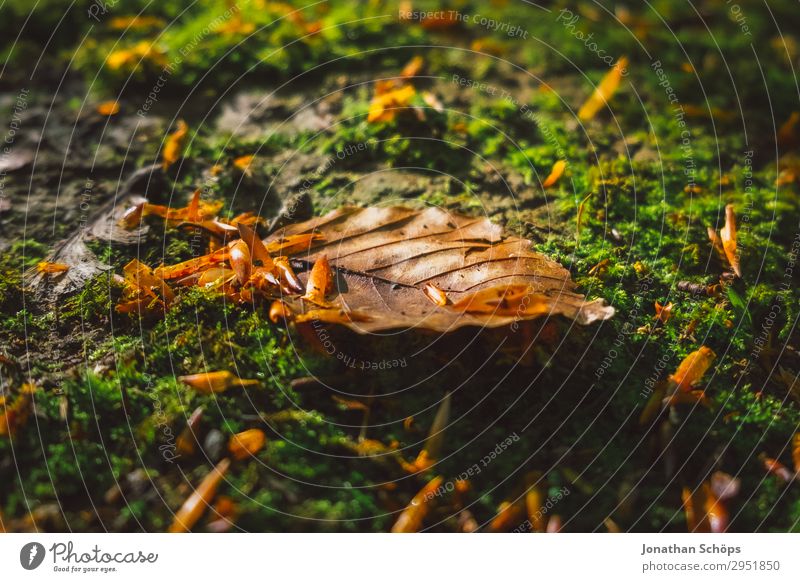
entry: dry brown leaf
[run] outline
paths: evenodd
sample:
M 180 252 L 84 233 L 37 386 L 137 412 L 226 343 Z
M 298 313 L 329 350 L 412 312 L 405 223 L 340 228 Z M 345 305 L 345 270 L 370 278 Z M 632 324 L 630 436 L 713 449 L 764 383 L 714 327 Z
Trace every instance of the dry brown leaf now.
M 622 78 L 626 73 L 628 62 L 627 57 L 621 57 L 612 69 L 605 75 L 592 94 L 581 107 L 578 113 L 578 117 L 580 121 L 585 122 L 592 119 L 602 107 L 606 105 L 618 88 Z
M 473 218 L 430 208 L 421 211 L 402 207 L 372 208 L 343 207 L 324 216 L 286 227 L 265 241 L 268 249 L 279 240 L 300 236 L 308 241 L 303 249 L 285 251 L 301 283 L 307 282 L 312 265 L 326 254 L 333 273 L 334 286 L 327 298 L 336 308 L 316 310 L 319 320 L 339 322 L 362 334 L 391 329 L 418 328 L 444 332 L 467 326 L 496 327 L 545 316 L 563 315 L 583 324 L 608 319 L 615 311 L 601 300 L 588 302 L 576 292 L 567 270 L 531 249 L 531 241 L 505 234 L 501 228 L 484 218 Z M 298 296 L 282 297 L 301 322 L 314 319 Z M 446 294 L 451 304 L 440 307 L 426 297 L 425 288 L 429 283 Z

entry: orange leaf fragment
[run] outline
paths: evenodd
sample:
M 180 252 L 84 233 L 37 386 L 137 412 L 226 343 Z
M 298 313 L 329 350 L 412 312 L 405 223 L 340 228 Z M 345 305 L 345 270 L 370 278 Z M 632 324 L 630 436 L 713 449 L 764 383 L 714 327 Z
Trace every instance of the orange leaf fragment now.
M 665 391 L 665 382 L 659 382 L 654 388 L 640 416 L 639 421 L 640 426 L 643 426 L 649 423 L 655 416 L 658 412 L 662 410 Z
M 321 234 L 309 233 L 307 234 L 300 234 L 287 236 L 276 241 L 272 241 L 266 245 L 266 249 L 271 253 L 294 254 L 302 250 L 306 250 L 311 246 L 313 242 L 325 239 Z
M 224 458 L 211 470 L 187 499 L 175 515 L 173 522 L 169 528 L 169 533 L 181 533 L 190 531 L 211 503 L 217 490 L 230 466 L 230 459 Z
M 725 207 L 726 214 L 725 225 L 720 231 L 720 236 L 725 255 L 735 274 L 741 278 L 741 272 L 739 264 L 739 258 L 737 252 L 737 233 L 735 213 L 733 205 L 729 204 Z
M 129 230 L 134 228 L 140 225 L 143 217 L 144 208 L 146 203 L 142 202 L 126 210 L 122 217 L 118 222 L 119 226 Z
M 129 48 L 117 50 L 109 54 L 106 60 L 107 67 L 112 70 L 121 70 L 125 69 L 132 72 L 144 63 L 151 63 L 157 66 L 165 66 L 168 64 L 164 52 L 149 41 L 143 40 Z
M 200 207 L 200 200 L 201 190 L 197 188 L 193 193 L 192 197 L 189 203 L 186 208 L 186 221 L 196 222 L 201 220 Z
M 767 472 L 775 476 L 784 483 L 788 483 L 794 480 L 795 476 L 785 465 L 776 459 L 768 457 L 762 454 L 760 457 Z
M 174 293 L 163 279 L 153 273 L 150 267 L 141 262 L 137 259 L 132 259 L 123 269 L 125 280 L 128 284 L 135 287 L 146 296 L 162 300 L 165 306 L 169 306 L 175 298 Z
M 800 474 L 800 433 L 796 433 L 793 437 L 792 442 L 792 456 L 794 468 L 796 474 Z
M 233 165 L 240 171 L 249 177 L 252 173 L 250 167 L 255 156 L 253 155 L 246 155 L 237 158 L 233 160 Z
M 261 429 L 250 429 L 231 436 L 228 443 L 228 450 L 232 457 L 237 460 L 243 460 L 248 457 L 254 455 L 264 447 L 266 443 L 266 435 Z
M 344 309 L 333 308 L 331 309 L 320 309 L 310 310 L 304 313 L 295 316 L 296 323 L 305 323 L 311 321 L 317 321 L 323 323 L 344 323 L 364 321 L 371 321 L 368 315 L 357 312 L 344 310 Z
M 656 313 L 653 318 L 661 323 L 666 324 L 672 316 L 673 303 L 671 302 L 663 306 L 660 302 L 656 301 L 654 305 Z
M 542 184 L 542 188 L 548 188 L 555 185 L 564 173 L 567 166 L 567 162 L 562 159 L 555 162 L 549 175 Z
M 427 298 L 436 305 L 442 307 L 448 304 L 448 299 L 446 293 L 436 286 L 430 283 L 428 283 L 424 286 L 423 291 Z
M 204 268 L 224 262 L 229 259 L 229 249 L 224 246 L 223 248 L 206 255 L 198 257 L 170 266 L 161 266 L 155 269 L 155 275 L 165 280 L 169 280 L 186 277 Z
M 592 94 L 581 107 L 578 113 L 578 117 L 580 121 L 585 122 L 592 119 L 603 106 L 607 104 L 617 90 L 621 82 L 623 76 L 627 74 L 628 59 L 625 57 L 621 57 L 610 71 L 605 75 Z
M 117 100 L 110 100 L 109 101 L 105 101 L 99 104 L 96 108 L 97 113 L 103 116 L 107 116 L 107 117 L 115 115 L 120 111 L 120 106 Z
M 13 436 L 26 422 L 32 410 L 33 400 L 33 395 L 36 391 L 35 385 L 31 384 L 23 384 L 19 393 L 11 403 L 6 403 L 5 399 L 0 400 L 0 436 Z
M 523 521 L 525 517 L 526 509 L 520 499 L 513 502 L 504 501 L 499 504 L 497 515 L 493 518 L 488 527 L 489 531 L 495 533 L 507 532 L 514 527 Z
M 401 71 L 400 76 L 405 79 L 409 79 L 414 77 L 418 75 L 422 68 L 424 64 L 424 58 L 418 55 L 412 58 L 403 68 Z
M 394 120 L 397 110 L 408 106 L 411 100 L 416 93 L 414 87 L 410 85 L 404 85 L 403 87 L 374 96 L 369 107 L 367 121 L 371 123 L 380 122 L 388 122 Z
M 432 507 L 434 495 L 438 490 L 442 484 L 444 480 L 442 476 L 437 476 L 427 483 L 412 499 L 408 506 L 403 510 L 392 528 L 392 533 L 407 533 L 418 532 L 422 527 L 425 518 Z
M 182 120 L 178 120 L 176 131 L 169 135 L 166 140 L 162 154 L 162 166 L 165 171 L 167 169 L 182 156 L 189 129 L 187 124 Z
M 705 497 L 704 509 L 711 533 L 723 533 L 727 530 L 729 523 L 729 513 L 723 501 L 717 498 L 710 484 L 705 482 L 702 489 Z
M 282 301 L 277 300 L 271 304 L 269 312 L 269 318 L 271 322 L 276 324 L 280 321 L 292 320 L 293 311 Z
M 237 224 L 241 239 L 247 246 L 254 266 L 260 266 L 270 271 L 275 270 L 275 265 L 266 247 L 255 231 L 248 225 L 242 222 L 238 222 Z
M 716 357 L 714 351 L 705 346 L 701 346 L 699 349 L 687 355 L 678 367 L 675 373 L 670 376 L 670 380 L 676 384 L 676 389 L 682 391 L 690 391 L 694 385 L 697 384 L 710 367 Z
M 440 459 L 444 443 L 445 431 L 449 423 L 451 404 L 451 393 L 448 391 L 445 395 L 437 410 L 429 431 L 428 437 L 423 448 L 413 463 L 409 464 L 406 468 L 409 472 L 419 472 L 424 471 L 430 468 Z
M 217 287 L 229 282 L 238 276 L 234 270 L 223 267 L 211 267 L 201 273 L 197 279 L 197 285 L 203 287 Z
M 473 294 L 463 298 L 452 305 L 453 309 L 467 313 L 490 314 L 501 316 L 531 316 L 548 314 L 551 304 L 545 295 L 532 294 L 530 286 L 522 284 L 512 284 L 510 285 L 490 287 L 480 290 Z
M 314 264 L 310 273 L 306 287 L 306 291 L 303 299 L 324 307 L 331 304 L 325 300 L 325 296 L 330 293 L 333 287 L 333 280 L 330 265 L 326 255 L 322 255 Z
M 258 380 L 248 379 L 240 379 L 229 371 L 218 371 L 180 376 L 178 379 L 185 384 L 204 394 L 219 393 L 223 392 L 232 387 L 242 387 L 257 386 L 260 384 Z
M 185 427 L 181 432 L 176 440 L 176 446 L 177 450 L 180 454 L 190 456 L 194 454 L 198 443 L 197 438 L 198 430 L 202 419 L 203 411 L 203 407 L 197 407 L 190 416 Z
M 281 284 L 285 289 L 287 293 L 299 293 L 304 292 L 304 287 L 296 275 L 292 267 L 288 258 L 283 256 L 279 256 L 274 259 L 274 262 L 279 279 Z
M 546 501 L 545 497 L 541 489 L 537 483 L 541 478 L 541 474 L 537 472 L 529 472 L 526 476 L 526 483 L 528 488 L 525 494 L 525 501 L 528 519 L 531 525 L 531 531 L 536 532 L 544 532 L 546 528 L 546 516 L 542 510 Z
M 52 274 L 59 274 L 64 273 L 70 269 L 70 267 L 68 264 L 53 262 L 42 261 L 37 264 L 37 271 L 41 273 Z
M 248 246 L 245 241 L 240 239 L 233 242 L 230 247 L 230 252 L 229 259 L 232 267 L 240 284 L 244 285 L 249 280 L 252 266 L 252 262 Z
M 741 272 L 737 250 L 737 235 L 736 220 L 733 205 L 727 204 L 725 210 L 726 215 L 724 227 L 720 230 L 719 234 L 711 227 L 707 228 L 708 235 L 713 247 L 723 262 L 729 265 L 733 272 L 739 277 L 741 277 Z

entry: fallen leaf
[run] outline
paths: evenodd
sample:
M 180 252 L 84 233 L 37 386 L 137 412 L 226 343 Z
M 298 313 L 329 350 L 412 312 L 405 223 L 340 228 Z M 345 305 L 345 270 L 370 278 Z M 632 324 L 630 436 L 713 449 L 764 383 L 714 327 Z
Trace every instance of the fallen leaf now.
M 144 63 L 151 63 L 157 67 L 163 67 L 168 64 L 164 52 L 157 47 L 152 42 L 146 41 L 141 41 L 131 47 L 118 50 L 109 54 L 106 61 L 107 66 L 113 70 L 124 70 L 132 73 Z
M 250 177 L 251 173 L 250 167 L 255 157 L 254 155 L 246 155 L 237 158 L 233 160 L 233 165 L 240 171 L 246 175 Z
M 240 387 L 245 388 L 251 386 L 258 386 L 260 383 L 256 380 L 247 380 L 239 378 L 229 371 L 218 371 L 180 376 L 178 379 L 185 384 L 202 393 L 208 394 L 223 392 L 233 387 Z
M 243 460 L 254 455 L 263 448 L 266 443 L 266 435 L 261 429 L 250 429 L 231 436 L 228 443 L 228 450 L 231 456 L 237 460 Z
M 394 120 L 398 109 L 406 108 L 416 93 L 414 87 L 410 85 L 405 85 L 400 88 L 396 89 L 380 94 L 376 94 L 373 98 L 369 106 L 367 121 L 371 123 L 380 122 L 388 122 Z
M 63 263 L 52 262 L 42 261 L 37 264 L 37 271 L 41 273 L 52 274 L 61 274 L 66 272 L 70 269 L 70 265 Z
M 532 250 L 530 241 L 504 234 L 501 228 L 482 218 L 475 219 L 432 208 L 421 211 L 401 207 L 381 208 L 343 207 L 324 216 L 282 229 L 265 241 L 268 250 L 278 240 L 301 236 L 313 237 L 298 254 L 292 248 L 286 253 L 300 280 L 308 280 L 309 270 L 316 260 L 327 254 L 333 274 L 334 288 L 330 294 L 337 313 L 325 318 L 340 322 L 362 334 L 391 329 L 418 328 L 440 331 L 450 331 L 464 326 L 499 327 L 518 321 L 562 314 L 584 325 L 611 317 L 615 311 L 601 300 L 587 302 L 578 295 L 566 269 Z M 447 306 L 438 306 L 426 297 L 425 288 L 428 283 L 445 292 L 450 302 Z M 282 299 L 304 321 L 310 319 L 299 297 L 287 296 Z M 317 310 L 317 315 L 332 310 Z
M 115 115 L 120 111 L 120 107 L 119 103 L 115 100 L 111 100 L 100 103 L 97 107 L 96 110 L 100 115 L 105 116 L 111 116 Z
M 210 471 L 177 512 L 171 525 L 168 530 L 171 533 L 181 533 L 190 531 L 211 503 L 221 482 L 230 466 L 230 459 L 224 458 Z
M 663 306 L 660 302 L 656 301 L 654 305 L 656 313 L 653 318 L 654 319 L 663 324 L 666 324 L 672 316 L 673 303 L 669 303 Z
M 794 480 L 795 476 L 785 465 L 776 459 L 768 457 L 762 454 L 760 458 L 767 472 L 775 476 L 781 481 L 785 483 L 789 483 Z
M 451 393 L 447 392 L 438 408 L 430 429 L 428 437 L 422 450 L 412 465 L 413 468 L 412 472 L 424 471 L 432 467 L 441 456 L 444 441 L 445 431 L 449 423 L 451 404 Z
M 9 402 L 6 401 L 7 397 L 0 399 L 0 436 L 5 437 L 14 436 L 19 429 L 23 427 L 32 411 L 33 405 L 33 396 L 36 391 L 36 387 L 32 384 L 23 384 L 18 394 Z
M 717 498 L 710 483 L 703 483 L 702 492 L 705 498 L 703 509 L 704 509 L 711 533 L 723 533 L 727 530 L 729 523 L 729 513 L 723 501 Z
M 306 285 L 306 290 L 305 295 L 301 298 L 326 308 L 329 304 L 325 300 L 325 295 L 332 290 L 333 284 L 331 273 L 330 265 L 326 256 L 324 254 L 316 260 L 313 266 Z
M 418 75 L 424 65 L 424 61 L 423 57 L 417 55 L 412 58 L 403 68 L 401 71 L 400 76 L 405 79 L 410 79 Z
M 542 510 L 545 504 L 546 499 L 539 485 L 541 478 L 541 473 L 537 472 L 529 472 L 526 476 L 526 481 L 527 489 L 525 497 L 527 516 L 532 532 L 544 532 L 546 529 L 546 516 Z
M 427 483 L 412 499 L 408 506 L 403 510 L 392 528 L 392 533 L 407 533 L 418 532 L 422 527 L 425 518 L 429 512 L 433 504 L 434 494 L 442 484 L 445 479 L 441 476 L 437 476 Z
M 494 533 L 500 533 L 507 532 L 525 520 L 526 510 L 526 506 L 520 498 L 512 502 L 506 500 L 500 503 L 497 513 L 488 526 L 488 531 Z
M 168 136 L 165 142 L 162 154 L 162 166 L 164 170 L 168 169 L 174 163 L 182 156 L 189 129 L 187 124 L 182 120 L 178 120 L 176 130 Z
M 706 346 L 702 346 L 697 350 L 692 352 L 684 358 L 678 367 L 675 373 L 670 376 L 670 380 L 676 385 L 676 390 L 687 392 L 691 390 L 700 380 L 710 367 L 716 357 L 715 352 Z
M 737 253 L 737 235 L 736 220 L 733 205 L 728 204 L 725 209 L 725 225 L 718 233 L 710 227 L 707 228 L 709 238 L 720 259 L 730 267 L 737 276 L 741 278 L 741 273 L 739 261 L 739 257 Z
M 555 185 L 564 173 L 566 168 L 567 164 L 565 160 L 557 160 L 554 164 L 550 173 L 542 184 L 542 188 L 548 188 Z
M 710 527 L 700 499 L 701 495 L 695 490 L 691 490 L 687 487 L 683 487 L 681 496 L 687 527 L 687 531 L 693 533 L 710 533 Z
M 602 107 L 606 105 L 617 90 L 626 71 L 628 64 L 628 59 L 625 57 L 621 57 L 611 70 L 605 75 L 592 94 L 581 107 L 578 113 L 578 117 L 580 121 L 585 122 L 592 119 Z

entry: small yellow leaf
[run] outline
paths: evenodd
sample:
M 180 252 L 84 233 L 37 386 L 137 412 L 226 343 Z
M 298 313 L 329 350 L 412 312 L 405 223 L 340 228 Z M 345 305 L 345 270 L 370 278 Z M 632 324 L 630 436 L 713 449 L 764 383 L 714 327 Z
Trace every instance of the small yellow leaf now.
M 550 173 L 542 184 L 542 188 L 548 188 L 556 184 L 563 174 L 566 168 L 567 164 L 565 160 L 558 160 L 554 164 Z
M 612 69 L 605 75 L 592 94 L 581 107 L 578 113 L 578 117 L 581 121 L 585 122 L 592 119 L 603 106 L 607 104 L 619 87 L 622 77 L 627 73 L 628 59 L 625 57 L 621 57 Z
M 162 166 L 165 171 L 167 169 L 182 156 L 185 145 L 186 138 L 189 130 L 188 125 L 182 120 L 178 120 L 176 131 L 169 135 L 166 140 L 162 154 Z
M 119 103 L 115 100 L 110 100 L 101 103 L 97 106 L 96 110 L 100 115 L 105 116 L 111 116 L 115 115 L 120 111 L 120 107 Z

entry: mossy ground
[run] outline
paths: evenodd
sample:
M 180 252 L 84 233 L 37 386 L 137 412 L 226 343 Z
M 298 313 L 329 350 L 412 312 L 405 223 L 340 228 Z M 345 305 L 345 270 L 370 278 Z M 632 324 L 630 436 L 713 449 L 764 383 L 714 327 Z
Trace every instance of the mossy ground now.
M 715 469 L 740 477 L 743 490 L 730 506 L 733 531 L 796 530 L 800 513 L 800 489 L 764 473 L 761 452 L 791 465 L 790 441 L 800 422 L 800 408 L 785 380 L 800 372 L 796 324 L 800 308 L 797 260 L 800 207 L 797 183 L 776 186 L 774 129 L 797 105 L 788 65 L 794 37 L 780 36 L 758 3 L 742 2 L 751 35 L 746 35 L 720 2 L 704 6 L 708 28 L 672 1 L 616 19 L 593 4 L 571 9 L 580 17 L 572 30 L 558 20 L 560 5 L 543 14 L 516 2 L 457 2 L 447 8 L 523 26 L 528 38 L 510 38 L 469 21 L 455 29 L 432 30 L 397 20 L 398 5 L 380 2 L 322 4 L 291 20 L 277 3 L 244 3 L 241 17 L 257 26 L 253 37 L 203 32 L 227 6 L 215 1 L 184 11 L 182 3 L 162 2 L 147 12 L 174 24 L 162 29 L 114 31 L 108 14 L 77 51 L 74 47 L 87 25 L 71 12 L 48 58 L 71 67 L 98 100 L 119 96 L 124 114 L 132 117 L 164 67 L 148 58 L 133 69 L 111 70 L 103 63 L 109 52 L 153 39 L 174 71 L 150 115 L 164 131 L 176 113 L 194 128 L 185 159 L 153 201 L 182 205 L 215 163 L 226 167 L 207 193 L 226 201 L 226 213 L 275 208 L 269 188 L 299 189 L 306 182 L 318 213 L 346 203 L 381 203 L 390 199 L 488 215 L 567 267 L 584 294 L 607 299 L 618 310 L 614 320 L 582 329 L 558 321 L 555 337 L 524 356 L 487 333 L 456 358 L 469 335 L 431 344 L 425 336 L 368 343 L 351 336 L 336 336 L 337 349 L 366 361 L 409 359 L 412 365 L 366 374 L 312 351 L 305 340 L 268 321 L 264 305 L 233 305 L 202 291 L 189 291 L 162 321 L 116 315 L 110 274 L 101 275 L 78 293 L 46 307 L 23 294 L 23 275 L 71 225 L 48 229 L 52 216 L 32 217 L 34 228 L 3 253 L 0 265 L 3 352 L 21 364 L 4 368 L 4 391 L 12 395 L 28 378 L 37 384 L 36 413 L 12 439 L 0 439 L 0 513 L 5 523 L 48 529 L 161 531 L 210 465 L 202 453 L 171 459 L 171 447 L 193 409 L 203 406 L 203 432 L 216 428 L 226 436 L 252 426 L 268 431 L 268 445 L 255 460 L 235 464 L 221 492 L 237 504 L 236 528 L 260 531 L 386 531 L 425 478 L 404 474 L 390 455 L 368 460 L 355 453 L 363 416 L 332 399 L 332 389 L 291 380 L 318 375 L 341 392 L 375 397 L 367 437 L 396 445 L 407 459 L 417 455 L 443 392 L 453 390 L 453 424 L 446 433 L 445 457 L 435 470 L 451 480 L 478 463 L 469 499 L 479 524 L 492 519 L 500 501 L 516 495 L 527 470 L 543 471 L 552 497 L 565 485 L 570 492 L 556 506 L 569 531 L 602 530 L 608 516 L 625 529 L 685 531 L 680 488 L 695 487 Z M 294 128 L 255 137 L 230 136 L 202 117 L 208 109 L 218 114 L 217 93 L 234 86 L 275 86 L 299 74 L 290 87 L 310 102 L 329 93 L 330 131 Z M 704 381 L 714 406 L 680 408 L 669 425 L 639 426 L 650 379 L 664 377 L 701 344 L 720 356 Z M 439 96 L 445 109 L 380 125 L 365 122 L 374 79 L 394 75 L 417 53 L 426 57 L 425 75 L 414 84 Z M 725 203 L 737 207 L 743 277 L 718 297 L 694 296 L 677 290 L 678 282 L 713 283 L 724 269 L 708 244 L 707 227 L 721 228 Z M 92 247 L 117 272 L 134 256 L 152 265 L 191 257 L 190 235 L 154 223 L 138 247 Z M 579 126 L 573 114 L 608 69 L 573 31 L 591 34 L 607 54 L 629 56 L 630 69 L 608 111 Z M 176 375 L 223 368 L 261 381 L 261 388 L 203 397 L 176 383 Z M 158 157 L 160 139 L 138 142 L 125 166 L 145 166 Z M 23 72 L 40 48 L 30 40 L 7 50 Z M 539 184 L 560 157 L 569 161 L 564 179 L 545 193 Z M 660 60 L 686 117 L 678 117 L 651 62 Z M 455 519 L 444 506 L 429 524 L 434 530 L 453 531 Z M 244 176 L 229 164 L 234 157 L 256 153 L 252 175 Z M 674 302 L 673 317 L 663 326 L 653 320 L 655 302 Z M 798 24 L 793 5 L 772 7 L 782 25 Z M 515 434 L 521 439 L 483 466 L 498 443 Z M 44 32 L 55 24 L 43 7 L 31 21 Z M 120 0 L 112 16 L 136 12 L 139 4 Z M 118 172 L 123 152 L 113 147 L 105 163 Z M 368 182 L 374 171 L 391 171 L 389 185 Z M 588 194 L 580 232 L 576 227 L 579 204 Z M 309 36 L 303 27 L 319 20 L 322 32 Z M 62 103 L 74 116 L 81 102 Z M 763 61 L 754 67 L 752 41 Z M 107 495 L 119 482 L 123 497 Z

